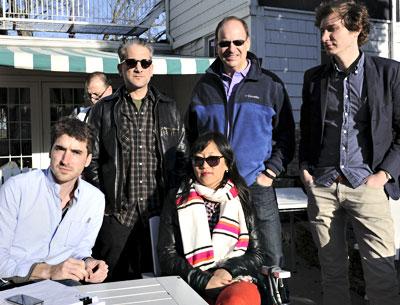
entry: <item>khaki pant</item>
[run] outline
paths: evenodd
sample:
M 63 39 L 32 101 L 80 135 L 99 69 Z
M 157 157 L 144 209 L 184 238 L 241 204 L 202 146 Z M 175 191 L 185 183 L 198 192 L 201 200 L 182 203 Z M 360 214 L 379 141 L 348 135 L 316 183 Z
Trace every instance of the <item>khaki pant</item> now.
M 395 248 L 394 243 L 394 230 L 390 210 L 389 201 L 383 189 L 373 188 L 363 185 L 355 189 L 340 183 L 333 183 L 330 187 L 316 186 L 315 185 L 308 187 L 308 214 L 314 241 L 318 249 L 322 275 L 324 305 L 350 305 L 348 270 L 348 257 L 346 237 L 346 220 L 352 224 L 354 232 L 359 248 L 366 285 L 366 292 L 371 305 L 399 305 L 400 301 L 396 271 L 394 265 Z

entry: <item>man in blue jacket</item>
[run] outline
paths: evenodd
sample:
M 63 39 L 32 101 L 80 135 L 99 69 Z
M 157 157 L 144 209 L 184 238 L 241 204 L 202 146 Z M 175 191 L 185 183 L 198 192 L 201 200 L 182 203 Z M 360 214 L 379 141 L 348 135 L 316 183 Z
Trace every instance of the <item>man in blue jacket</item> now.
M 371 305 L 392 304 L 400 304 L 394 261 L 395 250 L 394 241 L 394 232 L 388 197 L 399 199 L 400 150 L 400 64 L 392 60 L 368 56 L 359 49 L 367 41 L 369 30 L 368 12 L 365 6 L 351 1 L 326 1 L 316 9 L 316 25 L 321 29 L 321 39 L 327 54 L 331 56 L 331 61 L 327 64 L 312 68 L 304 74 L 303 103 L 301 110 L 300 175 L 308 194 L 309 202 L 308 210 L 314 241 L 318 249 L 323 281 L 324 305 L 336 304 L 350 305 L 348 270 L 348 257 L 346 239 L 346 221 L 352 224 L 361 255 L 367 294 Z
M 191 142 L 200 134 L 210 130 L 221 132 L 227 137 L 235 152 L 239 171 L 250 188 L 253 203 L 259 220 L 266 265 L 282 265 L 281 227 L 275 193 L 272 185 L 275 178 L 282 172 L 293 157 L 294 145 L 294 122 L 288 95 L 281 80 L 273 73 L 261 68 L 256 56 L 249 52 L 250 46 L 250 39 L 248 27 L 245 21 L 234 16 L 223 18 L 216 28 L 215 36 L 217 43 L 218 57 L 195 87 L 188 113 L 188 120 L 189 138 Z

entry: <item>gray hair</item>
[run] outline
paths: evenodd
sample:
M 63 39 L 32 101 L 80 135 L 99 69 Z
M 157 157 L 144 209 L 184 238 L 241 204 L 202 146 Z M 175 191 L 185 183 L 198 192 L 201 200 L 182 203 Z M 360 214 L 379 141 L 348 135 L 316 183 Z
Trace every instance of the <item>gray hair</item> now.
M 118 51 L 118 55 L 121 62 L 127 58 L 127 51 L 129 47 L 137 45 L 147 48 L 150 53 L 150 56 L 153 57 L 154 49 L 152 45 L 148 42 L 146 40 L 137 38 L 135 38 L 131 39 L 123 40 L 122 44 L 119 46 Z

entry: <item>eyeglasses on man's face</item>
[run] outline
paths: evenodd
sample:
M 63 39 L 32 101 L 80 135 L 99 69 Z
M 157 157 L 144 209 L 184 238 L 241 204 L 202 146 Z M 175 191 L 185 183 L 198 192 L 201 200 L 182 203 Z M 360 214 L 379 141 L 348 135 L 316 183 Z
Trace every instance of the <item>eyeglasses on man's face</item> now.
M 218 42 L 218 46 L 221 48 L 225 48 L 230 47 L 231 43 L 232 43 L 236 46 L 242 46 L 245 42 L 245 40 L 231 40 L 233 41 L 227 40 L 223 40 Z
M 152 63 L 152 60 L 150 59 L 144 59 L 138 60 L 131 58 L 127 58 L 122 61 L 121 64 L 125 63 L 127 65 L 128 69 L 136 68 L 138 63 L 140 63 L 141 67 L 144 69 L 146 69 L 150 67 Z
M 205 162 L 211 167 L 215 167 L 219 165 L 220 161 L 221 158 L 225 158 L 222 156 L 210 156 L 206 158 L 201 157 L 197 156 L 194 156 L 192 159 L 192 164 L 196 167 L 203 167 Z
M 101 99 L 105 93 L 107 91 L 108 87 L 104 89 L 104 91 L 99 94 L 94 92 L 95 93 L 91 93 L 87 92 L 87 94 L 88 98 L 92 101 L 97 101 Z

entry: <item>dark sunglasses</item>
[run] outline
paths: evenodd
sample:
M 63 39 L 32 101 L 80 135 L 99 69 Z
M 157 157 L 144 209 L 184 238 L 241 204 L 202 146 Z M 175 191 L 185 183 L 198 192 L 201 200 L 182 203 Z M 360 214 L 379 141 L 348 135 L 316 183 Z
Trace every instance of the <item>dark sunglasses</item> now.
M 150 60 L 145 59 L 139 60 L 138 60 L 131 58 L 129 58 L 122 61 L 121 64 L 125 63 L 129 69 L 136 68 L 138 63 L 140 62 L 142 68 L 145 69 L 149 68 L 151 66 L 152 62 L 151 58 Z
M 242 46 L 245 42 L 245 40 L 232 40 L 234 41 L 223 40 L 218 42 L 218 46 L 221 48 L 225 48 L 230 46 L 232 42 L 235 46 Z
M 204 164 L 204 162 L 208 162 L 206 163 L 211 167 L 215 167 L 219 165 L 220 161 L 221 158 L 225 158 L 222 156 L 210 156 L 206 158 L 196 156 L 192 158 L 192 162 L 195 167 L 202 167 Z

